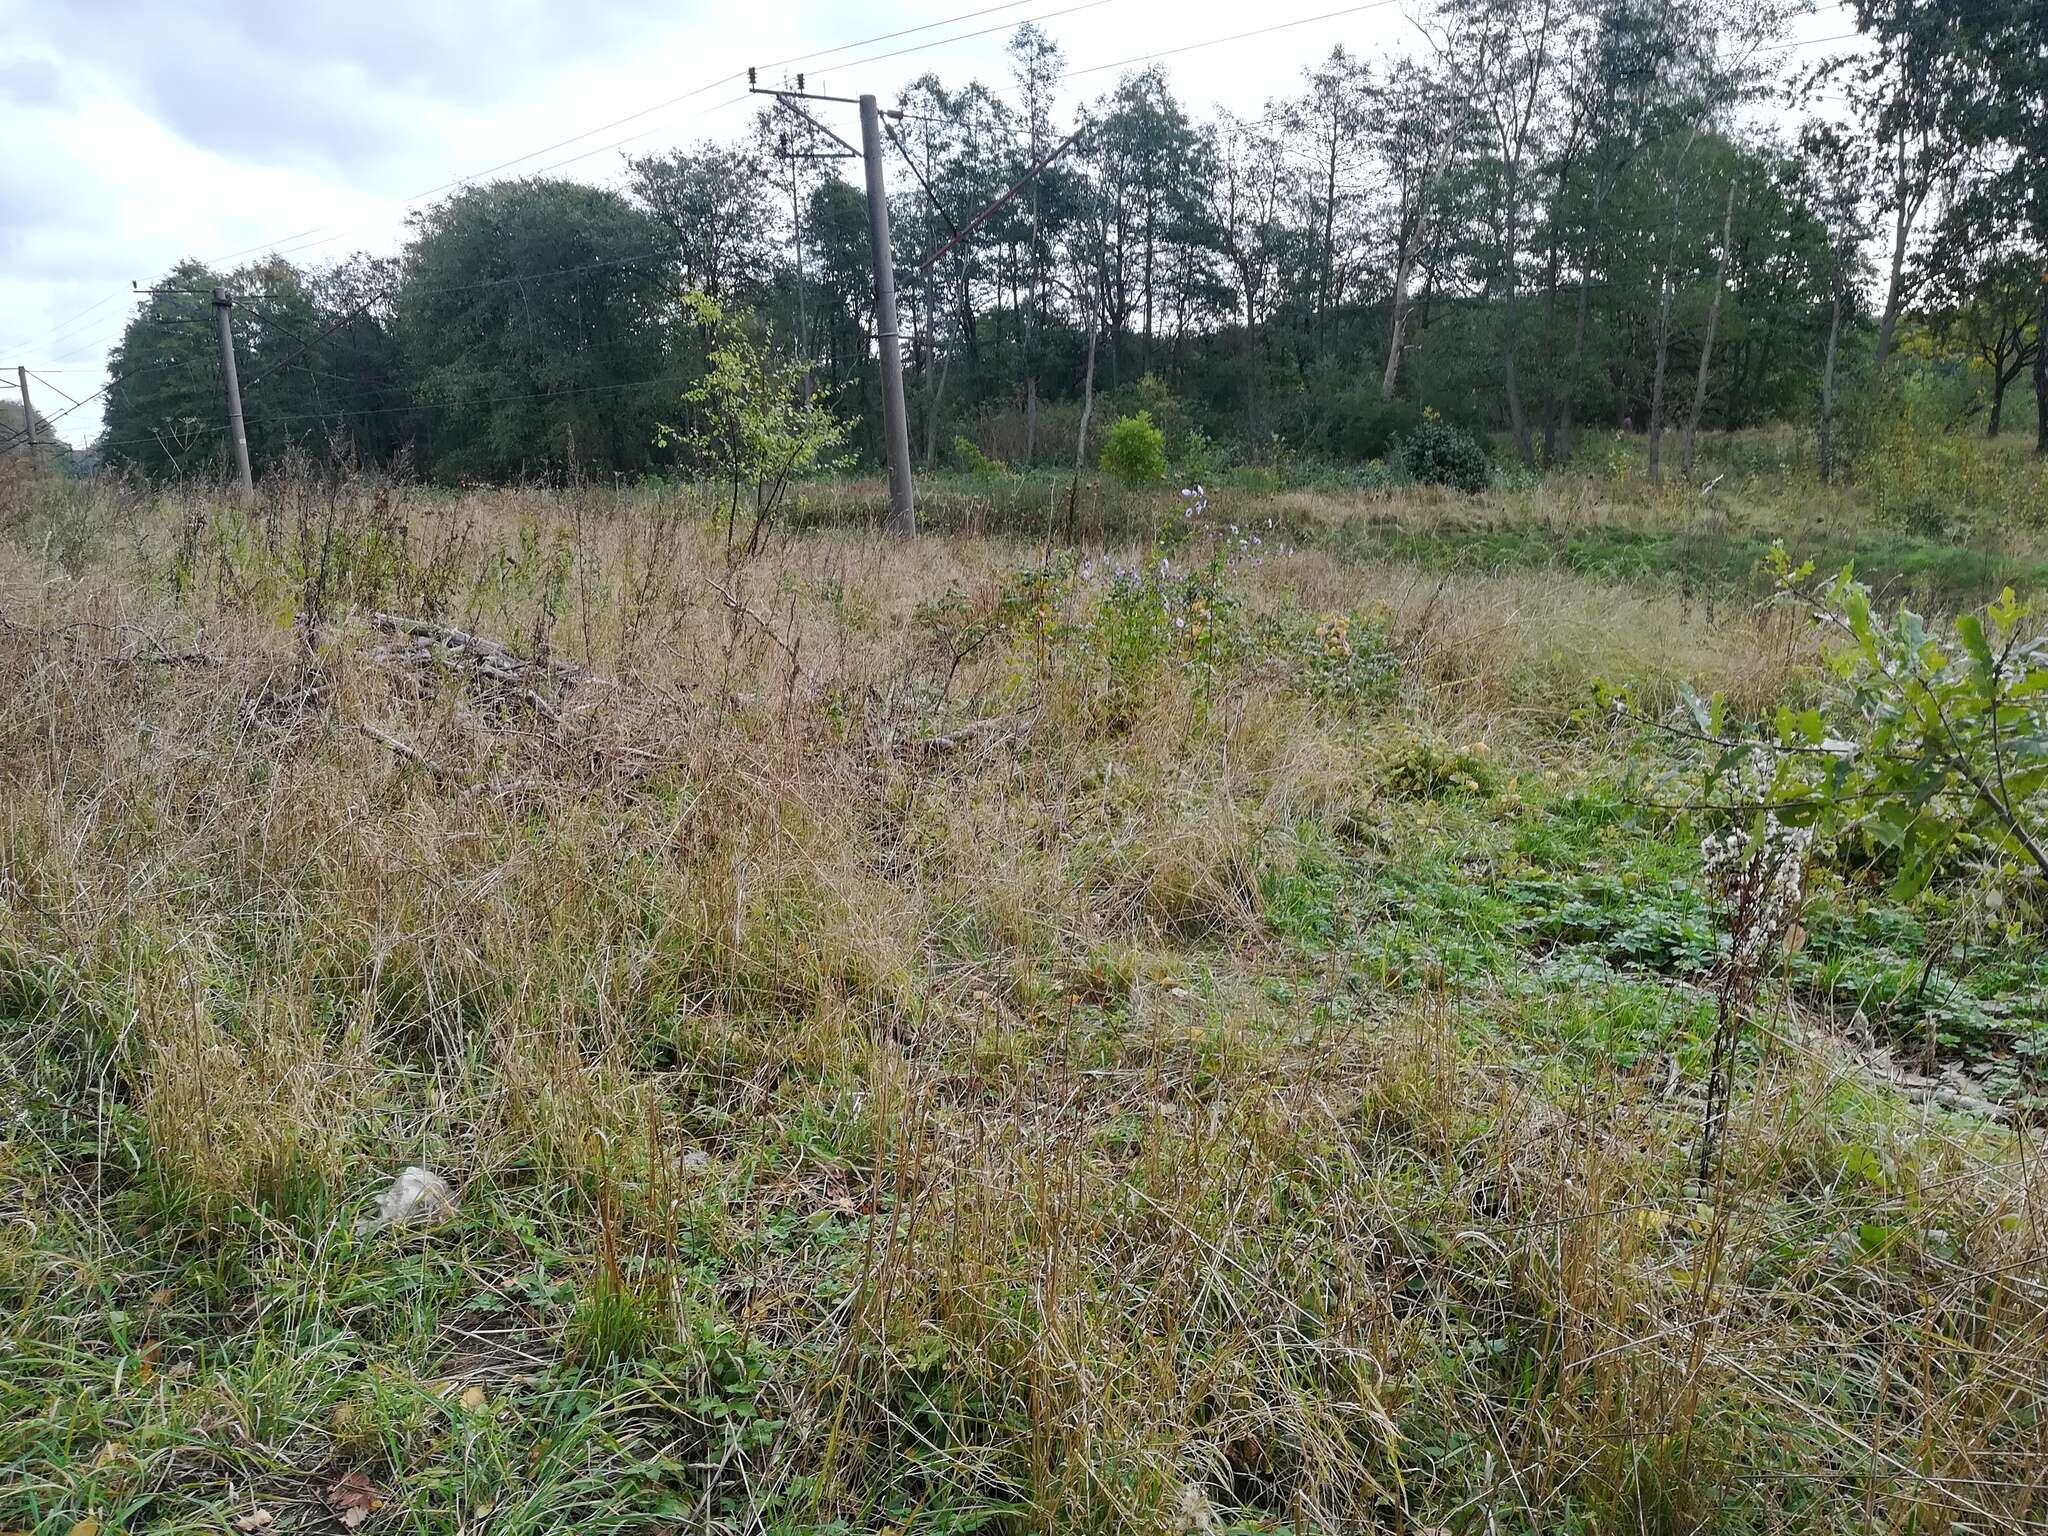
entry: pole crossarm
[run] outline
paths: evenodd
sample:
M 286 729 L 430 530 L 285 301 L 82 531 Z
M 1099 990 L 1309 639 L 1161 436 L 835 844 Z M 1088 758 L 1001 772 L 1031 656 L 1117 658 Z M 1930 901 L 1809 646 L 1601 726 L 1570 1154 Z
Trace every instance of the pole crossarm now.
M 854 98 L 750 85 L 748 93 L 771 95 L 788 100 L 802 100 L 859 106 L 861 98 Z M 899 110 L 880 111 L 880 116 L 899 120 L 904 114 Z
M 844 154 L 833 158 L 859 157 L 860 152 L 853 145 L 800 106 L 785 93 L 774 92 L 778 105 L 794 115 L 840 147 Z

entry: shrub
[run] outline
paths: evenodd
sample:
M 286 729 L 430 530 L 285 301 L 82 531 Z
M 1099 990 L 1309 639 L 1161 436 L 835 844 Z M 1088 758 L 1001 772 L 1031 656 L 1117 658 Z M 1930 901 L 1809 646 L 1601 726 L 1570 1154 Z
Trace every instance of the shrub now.
M 1223 478 L 1230 489 L 1251 495 L 1274 495 L 1285 489 L 1285 481 L 1280 471 L 1268 465 L 1241 465 L 1231 469 Z
M 1146 373 L 1135 387 L 1136 406 L 1160 429 L 1168 456 L 1178 458 L 1189 450 L 1189 435 L 1199 433 L 1191 422 L 1187 407 L 1156 374 Z
M 1869 591 L 1845 571 L 1818 592 L 1817 621 L 1841 642 L 1826 658 L 1840 686 L 1832 710 L 1780 708 L 1775 720 L 1749 734 L 1729 731 L 1722 699 L 1685 694 L 1710 802 L 1753 820 L 1760 805 L 1784 825 L 1839 841 L 1860 842 L 1894 873 L 1894 896 L 1908 899 L 1948 869 L 2013 867 L 2048 877 L 2048 639 L 2009 588 L 1987 607 L 1936 626 L 1902 605 L 1889 615 L 1874 606 Z M 1781 546 L 1771 556 L 1782 596 L 1799 603 L 1815 601 L 1801 586 L 1812 566 L 1792 570 Z
M 1426 413 L 1421 423 L 1400 438 L 1398 458 L 1408 474 L 1416 483 L 1446 485 L 1472 494 L 1487 488 L 1491 469 L 1484 448 L 1467 433 L 1442 421 L 1433 411 Z
M 975 480 L 984 483 L 1000 483 L 1012 478 L 1012 472 L 1004 462 L 985 453 L 967 437 L 956 435 L 951 444 L 951 450 L 956 463 Z
M 1962 540 L 1978 529 L 2041 525 L 2048 502 L 2048 475 L 2040 461 L 2004 454 L 1975 434 L 1948 430 L 1951 414 L 1898 388 L 1868 406 L 1852 432 L 1845 431 L 1845 453 L 1855 480 L 1866 488 L 1872 508 L 1880 522 L 1911 536 L 1928 540 Z
M 1349 484 L 1352 489 L 1369 494 L 1389 494 L 1400 484 L 1399 470 L 1375 458 L 1360 467 L 1349 476 Z
M 1227 456 L 1223 449 L 1198 428 L 1190 428 L 1180 455 L 1181 479 L 1186 482 L 1203 483 L 1216 479 L 1226 466 Z
M 1100 462 L 1103 472 L 1121 485 L 1134 487 L 1163 480 L 1167 470 L 1163 434 L 1154 423 L 1148 411 L 1141 410 L 1134 415 L 1121 419 L 1112 427 L 1105 440 Z
M 1356 408 L 1346 416 L 1340 428 L 1333 434 L 1335 451 L 1344 458 L 1359 461 L 1384 459 L 1396 452 L 1402 438 L 1422 424 L 1426 416 L 1413 403 L 1405 401 L 1380 402 L 1376 400 L 1368 401 L 1360 394 Z
M 658 423 L 657 442 L 663 447 L 680 442 L 705 469 L 729 485 L 726 510 L 726 544 L 729 563 L 738 557 L 737 523 L 744 492 L 750 491 L 753 513 L 743 552 L 749 557 L 759 552 L 767 528 L 793 479 L 835 467 L 846 428 L 818 397 L 805 398 L 800 367 L 772 355 L 738 319 L 702 292 L 691 292 L 684 301 L 700 328 L 713 338 L 703 377 L 680 397 L 693 409 L 694 423 L 684 429 Z
M 1321 616 L 1312 632 L 1295 643 L 1303 663 L 1298 681 L 1312 697 L 1363 708 L 1391 702 L 1400 672 L 1388 629 L 1387 614 L 1359 615 L 1333 612 Z

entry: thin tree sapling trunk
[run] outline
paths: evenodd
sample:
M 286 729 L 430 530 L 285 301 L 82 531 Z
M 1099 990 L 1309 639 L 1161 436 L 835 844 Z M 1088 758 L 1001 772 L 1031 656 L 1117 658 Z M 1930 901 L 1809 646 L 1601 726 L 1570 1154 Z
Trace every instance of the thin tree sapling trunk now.
M 1818 453 L 1820 474 L 1824 483 L 1832 482 L 1834 467 L 1833 419 L 1838 346 L 1843 307 L 1842 296 L 1838 280 L 1834 293 L 1823 370 L 1821 407 L 1818 434 Z
M 1672 313 L 1676 287 L 1668 256 L 1660 275 L 1660 288 L 1652 373 L 1647 452 L 1649 477 L 1653 485 L 1662 485 L 1661 441 L 1664 427 L 1665 389 Z
M 1703 413 L 1708 387 L 1710 363 L 1726 280 L 1729 260 L 1735 188 L 1731 180 L 1724 216 L 1720 257 L 1704 333 L 1693 401 L 1684 436 L 1682 458 L 1683 474 L 1689 481 L 1693 475 L 1696 437 Z
M 2041 285 L 2039 318 L 2034 359 L 2034 380 L 2037 409 L 2037 433 L 2036 454 L 2048 458 L 2048 273 L 2044 273 L 2044 279 Z
M 1073 478 L 1070 487 L 1068 518 L 1069 538 L 1071 543 L 1077 525 L 1079 489 L 1086 457 L 1087 436 L 1092 412 L 1092 401 L 1099 328 L 1096 312 L 1090 306 L 1084 375 L 1083 399 L 1078 425 Z

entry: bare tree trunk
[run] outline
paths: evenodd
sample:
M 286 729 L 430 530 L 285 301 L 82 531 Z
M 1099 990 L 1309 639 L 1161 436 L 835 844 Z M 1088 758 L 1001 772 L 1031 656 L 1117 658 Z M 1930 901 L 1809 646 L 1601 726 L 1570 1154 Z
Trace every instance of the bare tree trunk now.
M 1896 216 L 1886 300 L 1880 323 L 1873 359 L 1873 368 L 1883 370 L 1894 346 L 1898 320 L 1903 307 L 1904 291 L 1904 267 L 1910 232 L 1910 221 L 1906 206 L 1902 200 Z
M 2044 274 L 2041 290 L 2040 307 L 2033 372 L 2037 409 L 2037 435 L 2036 454 L 2048 458 L 2048 274 Z
M 1407 287 L 1412 274 L 1414 256 L 1405 250 L 1398 259 L 1393 290 L 1390 299 L 1390 320 L 1388 350 L 1381 383 L 1381 401 L 1390 401 L 1394 394 L 1404 342 L 1408 308 Z
M 1567 385 L 1560 404 L 1556 463 L 1569 464 L 1573 454 L 1572 437 L 1575 396 L 1583 381 L 1583 362 L 1589 311 L 1589 273 L 1582 255 L 1578 283 L 1573 343 Z
M 1259 432 L 1258 363 L 1255 332 L 1251 317 L 1253 308 L 1248 297 L 1244 345 L 1245 357 L 1245 379 L 1248 440 L 1256 444 Z
M 1143 279 L 1144 289 L 1143 312 L 1143 339 L 1141 349 L 1142 373 L 1152 372 L 1154 331 L 1155 231 L 1156 214 L 1154 206 L 1155 199 L 1148 194 L 1143 255 Z
M 950 362 L 950 349 L 940 355 L 934 384 L 928 395 L 926 427 L 927 437 L 924 459 L 926 469 L 930 469 L 934 463 L 944 389 Z
M 1038 419 L 1038 399 L 1036 375 L 1034 371 L 1027 374 L 1025 397 L 1025 444 L 1024 459 L 1027 466 L 1034 461 Z
M 1333 126 L 1325 187 L 1325 203 L 1322 237 L 1322 267 L 1319 280 L 1316 353 L 1319 359 L 1327 354 L 1329 346 L 1329 325 L 1334 273 L 1334 221 L 1339 153 L 1338 133 Z
M 1838 285 L 1834 295 L 1823 371 L 1821 408 L 1818 432 L 1818 455 L 1821 478 L 1824 483 L 1832 482 L 1834 469 L 1833 416 L 1838 343 L 1842 313 L 1842 296 Z
M 1382 402 L 1392 400 L 1397 382 L 1408 317 L 1408 289 L 1416 265 L 1427 243 L 1428 207 L 1438 179 L 1448 167 L 1448 155 L 1447 151 L 1426 166 L 1418 185 L 1416 213 L 1412 234 L 1403 244 L 1398 256 L 1393 290 L 1391 295 L 1388 351 L 1381 384 Z
M 1092 401 L 1099 327 L 1096 315 L 1092 307 L 1089 312 L 1089 326 L 1084 373 L 1084 392 L 1077 434 L 1073 479 L 1070 486 L 1068 517 L 1069 540 L 1072 541 L 1078 518 L 1078 495 L 1086 454 L 1087 437 L 1092 411 Z
M 1910 184 L 1907 157 L 1907 138 L 1903 129 L 1896 140 L 1892 190 L 1895 201 L 1894 236 L 1890 261 L 1886 300 L 1875 348 L 1873 366 L 1881 372 L 1895 345 L 1897 327 L 1906 297 L 1906 258 L 1912 230 L 1927 193 L 1926 181 L 1916 188 Z
M 1664 426 L 1665 385 L 1675 284 L 1668 260 L 1660 275 L 1660 289 L 1656 335 L 1654 346 L 1647 452 L 1649 477 L 1653 485 L 1662 485 L 1661 440 Z
M 1556 463 L 1558 450 L 1558 372 L 1555 359 L 1556 310 L 1562 255 L 1555 222 L 1553 218 L 1546 268 L 1542 331 L 1543 393 L 1542 409 L 1544 458 L 1546 463 Z
M 2002 374 L 1995 374 L 1993 398 L 1987 428 L 1987 437 L 1994 441 L 2000 436 L 2002 429 L 2002 415 L 2003 399 L 2007 386 L 2007 377 Z
M 1680 220 L 1680 190 L 1674 187 L 1670 194 L 1671 200 L 1665 247 L 1658 269 L 1658 304 L 1654 343 L 1647 453 L 1649 477 L 1653 485 L 1662 486 L 1662 440 L 1665 424 L 1665 390 L 1676 285 L 1675 263 Z
M 1503 328 L 1503 352 L 1504 384 L 1511 430 L 1516 442 L 1518 455 L 1524 466 L 1533 466 L 1535 461 L 1533 440 L 1521 397 L 1519 374 L 1519 319 L 1513 283 L 1511 278 L 1509 284 L 1506 323 Z
M 1703 413 L 1708 387 L 1710 362 L 1727 275 L 1732 234 L 1732 215 L 1736 188 L 1731 180 L 1724 216 L 1720 257 L 1702 345 L 1694 397 L 1683 440 L 1682 473 L 1689 482 L 1693 474 L 1696 436 Z
M 1518 232 L 1514 204 L 1518 194 L 1517 179 L 1510 175 L 1506 196 L 1508 204 L 1504 217 L 1503 262 L 1505 309 L 1502 331 L 1504 386 L 1511 430 L 1515 440 L 1519 457 L 1524 466 L 1534 466 L 1534 450 L 1520 389 L 1519 364 L 1520 315 L 1517 277 L 1515 267 L 1518 252 L 1517 237 Z

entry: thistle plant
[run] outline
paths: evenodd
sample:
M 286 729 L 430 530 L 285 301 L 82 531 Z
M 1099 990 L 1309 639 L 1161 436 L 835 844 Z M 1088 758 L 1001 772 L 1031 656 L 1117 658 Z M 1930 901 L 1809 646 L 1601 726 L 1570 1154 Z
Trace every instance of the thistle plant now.
M 1717 1014 L 1699 1148 L 1698 1178 L 1703 1190 L 1712 1181 L 1732 1088 L 1734 1048 L 1769 961 L 1795 933 L 1807 859 L 1813 842 L 1812 828 L 1787 824 L 1775 811 L 1763 808 L 1702 839 L 1702 867 L 1720 924 L 1716 966 Z M 1778 772 L 1774 757 L 1761 752 L 1746 759 L 1742 772 L 1752 803 L 1765 802 Z

